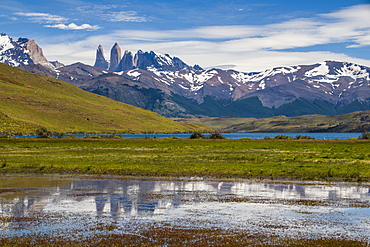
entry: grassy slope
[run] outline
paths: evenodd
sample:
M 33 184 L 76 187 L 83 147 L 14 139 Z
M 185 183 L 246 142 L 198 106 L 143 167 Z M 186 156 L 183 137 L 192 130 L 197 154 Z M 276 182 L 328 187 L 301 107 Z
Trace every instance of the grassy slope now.
M 79 132 L 77 131 L 104 133 L 116 131 L 122 133 L 188 132 L 189 131 L 210 129 L 199 125 L 178 123 L 165 118 L 155 113 L 125 104 L 100 96 L 84 91 L 68 83 L 51 78 L 26 72 L 0 63 L 0 131 L 4 131 L 8 130 L 15 132 L 29 133 L 40 127 L 45 127 L 50 130 L 62 132 Z
M 176 119 L 177 121 L 202 124 L 226 132 L 304 132 L 357 132 L 370 131 L 370 111 L 364 111 L 362 112 L 357 112 L 341 115 L 332 116 L 320 115 L 307 115 L 296 117 L 291 117 L 279 116 L 268 118 L 259 119 L 251 118 L 235 118 L 231 117 L 223 118 L 212 118 L 190 119 Z

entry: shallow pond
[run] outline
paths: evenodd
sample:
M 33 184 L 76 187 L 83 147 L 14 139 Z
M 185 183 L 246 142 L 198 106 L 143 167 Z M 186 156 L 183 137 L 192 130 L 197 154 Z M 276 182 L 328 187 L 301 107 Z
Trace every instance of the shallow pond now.
M 169 227 L 179 229 L 201 229 L 209 231 L 216 229 L 224 232 L 235 233 L 248 232 L 249 235 L 263 234 L 266 242 L 271 241 L 272 237 L 282 239 L 305 238 L 309 239 L 336 238 L 362 241 L 370 244 L 370 185 L 315 183 L 273 181 L 227 180 L 222 181 L 193 179 L 175 180 L 151 180 L 135 178 L 130 180 L 118 179 L 93 179 L 45 177 L 1 177 L 0 182 L 0 238 L 41 235 L 56 236 L 73 239 L 80 239 L 99 234 L 124 234 L 146 239 L 153 242 L 159 241 L 156 237 L 141 233 L 149 228 Z

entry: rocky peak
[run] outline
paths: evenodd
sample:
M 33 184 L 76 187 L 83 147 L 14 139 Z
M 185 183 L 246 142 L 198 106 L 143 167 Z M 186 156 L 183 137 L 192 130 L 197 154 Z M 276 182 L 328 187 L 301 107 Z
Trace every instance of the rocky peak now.
M 96 52 L 96 58 L 94 66 L 99 67 L 104 69 L 108 69 L 109 64 L 106 60 L 104 55 L 104 51 L 102 45 L 99 45 Z
M 121 50 L 118 44 L 116 42 L 111 49 L 110 63 L 109 70 L 114 72 L 118 72 L 137 68 L 145 70 L 149 68 L 154 68 L 161 71 L 177 71 L 181 70 L 185 68 L 191 70 L 204 70 L 198 65 L 192 67 L 183 62 L 180 58 L 176 57 L 172 57 L 167 54 L 163 54 L 152 52 L 154 51 L 145 52 L 139 49 L 135 55 L 130 51 L 126 50 L 121 57 Z M 97 52 L 97 54 L 95 66 L 106 69 L 106 63 L 104 63 L 105 59 L 104 60 L 102 49 L 103 49 L 100 45 Z M 96 61 L 104 61 L 100 64 Z
M 54 67 L 46 58 L 43 54 L 43 52 L 41 48 L 36 44 L 34 40 L 30 40 L 24 43 L 26 43 L 26 49 L 29 51 L 31 59 L 32 59 L 33 63 L 42 65 L 43 66 L 52 69 L 54 69 Z
M 58 61 L 50 61 L 50 62 L 56 69 L 61 68 L 65 66 L 64 64 Z
M 34 40 L 30 40 L 26 38 L 20 38 L 16 41 L 15 41 L 4 33 L 0 33 L 0 62 L 16 67 L 24 65 L 32 64 L 32 63 L 36 64 L 40 64 L 50 69 L 54 69 L 54 67 L 46 58 L 43 54 L 42 49 L 38 46 Z
M 122 56 L 121 53 L 121 49 L 118 44 L 117 41 L 112 48 L 111 50 L 110 57 L 110 63 L 109 70 L 112 71 L 116 71 L 117 67 L 119 64 Z
M 115 71 L 117 72 L 134 69 L 135 67 L 134 61 L 134 57 L 131 51 L 126 50 L 120 62 Z
M 193 66 L 193 69 L 197 70 L 201 70 L 199 71 L 204 70 L 200 65 L 196 64 Z
M 149 52 L 144 52 L 141 50 L 140 50 L 136 53 L 135 57 L 134 62 L 135 60 L 135 67 L 138 68 L 145 70 L 149 67 L 153 65 L 155 66 L 153 67 L 157 67 L 155 63 L 156 63 L 155 59 L 155 54 L 153 51 Z

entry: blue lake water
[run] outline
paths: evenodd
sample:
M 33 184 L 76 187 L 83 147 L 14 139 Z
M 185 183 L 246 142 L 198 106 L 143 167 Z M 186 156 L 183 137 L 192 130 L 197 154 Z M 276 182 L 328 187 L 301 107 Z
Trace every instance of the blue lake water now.
M 250 138 L 253 139 L 262 139 L 266 137 L 274 138 L 279 135 L 283 135 L 288 136 L 294 138 L 299 135 L 304 136 L 308 136 L 312 137 L 316 139 L 342 139 L 359 138 L 361 135 L 361 133 L 221 133 L 225 138 L 232 139 Z M 121 137 L 126 138 L 161 138 L 172 137 L 189 138 L 191 134 L 122 134 Z M 86 135 L 76 135 L 81 138 Z
M 308 136 L 312 137 L 316 139 L 343 139 L 360 138 L 362 133 L 221 133 L 225 138 L 232 139 L 250 138 L 251 139 L 263 139 L 266 137 L 273 138 L 279 135 L 284 135 L 293 138 L 297 136 Z M 120 137 L 130 139 L 139 138 L 163 138 L 170 137 L 189 138 L 191 134 L 117 134 L 117 136 L 122 136 Z M 87 136 L 95 136 L 93 135 L 72 135 L 79 138 L 83 138 Z M 34 138 L 37 136 L 15 136 L 21 138 Z M 205 134 L 206 137 L 210 134 Z

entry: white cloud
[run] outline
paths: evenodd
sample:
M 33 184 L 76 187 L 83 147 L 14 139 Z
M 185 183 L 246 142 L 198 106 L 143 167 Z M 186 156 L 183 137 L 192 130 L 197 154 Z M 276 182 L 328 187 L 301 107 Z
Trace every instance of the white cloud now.
M 55 28 L 65 30 L 95 30 L 100 29 L 100 27 L 96 25 L 92 26 L 89 24 L 83 24 L 79 26 L 74 23 L 72 23 L 68 25 L 63 24 L 47 25 L 43 26 L 46 27 Z
M 75 61 L 75 54 L 79 54 L 79 60 L 84 57 L 83 63 L 93 64 L 96 49 L 99 44 L 103 45 L 106 51 L 117 41 L 123 50 L 127 49 L 135 52 L 139 49 L 147 51 L 153 50 L 158 52 L 171 54 L 179 57 L 189 64 L 199 64 L 203 67 L 223 66 L 227 65 L 241 71 L 257 71 L 278 66 L 315 63 L 327 60 L 336 60 L 357 62 L 370 67 L 370 60 L 358 59 L 343 54 L 323 51 L 309 52 L 295 52 L 294 48 L 311 47 L 318 45 L 328 45 L 336 43 L 346 43 L 348 48 L 356 48 L 370 45 L 370 4 L 348 7 L 332 13 L 319 15 L 308 18 L 293 19 L 285 22 L 259 26 L 253 25 L 223 26 L 206 26 L 183 30 L 159 30 L 155 31 L 135 30 L 117 30 L 108 34 L 91 36 L 83 41 L 65 46 L 65 51 L 71 56 L 69 61 L 58 56 L 58 60 L 67 62 Z M 53 54 L 52 46 L 47 46 L 44 50 Z M 121 20 L 124 21 L 124 13 Z M 289 53 L 286 49 L 290 49 Z
M 147 22 L 147 19 L 143 17 L 137 15 L 137 12 L 133 11 L 121 11 L 119 12 L 113 12 L 106 14 L 102 14 L 102 17 L 106 19 L 111 22 Z
M 343 9 L 337 12 L 304 19 L 295 19 L 280 23 L 270 25 L 258 26 L 238 25 L 240 26 L 219 26 L 201 27 L 192 29 L 182 30 L 148 31 L 127 30 L 115 31 L 111 35 L 117 39 L 123 38 L 141 41 L 163 42 L 176 41 L 187 41 L 193 39 L 203 39 L 220 44 L 225 50 L 236 51 L 254 50 L 267 49 L 271 50 L 292 49 L 300 47 L 307 47 L 317 45 L 345 42 L 352 42 L 356 43 L 353 47 L 368 45 L 370 37 L 370 5 L 355 6 Z M 214 39 L 221 39 L 218 41 L 211 41 Z
M 17 12 L 16 15 L 20 16 L 24 16 L 29 18 L 29 20 L 40 23 L 56 23 L 52 25 L 44 25 L 44 27 L 55 28 L 63 30 L 97 30 L 101 28 L 101 27 L 97 25 L 83 24 L 79 26 L 74 23 L 71 23 L 67 25 L 65 24 L 69 19 L 58 15 L 54 15 L 46 13 L 33 13 Z
M 18 12 L 13 14 L 16 14 L 14 15 L 29 17 L 29 20 L 36 22 L 43 23 L 60 23 L 68 21 L 68 19 L 58 15 L 54 15 L 46 13 L 32 13 Z
M 127 6 L 121 4 L 119 5 L 95 5 L 81 6 L 77 8 L 77 10 L 84 14 L 90 14 L 98 16 L 105 20 L 112 22 L 146 22 L 149 20 L 141 15 L 140 17 L 136 11 L 117 11 L 117 9 L 124 8 Z

